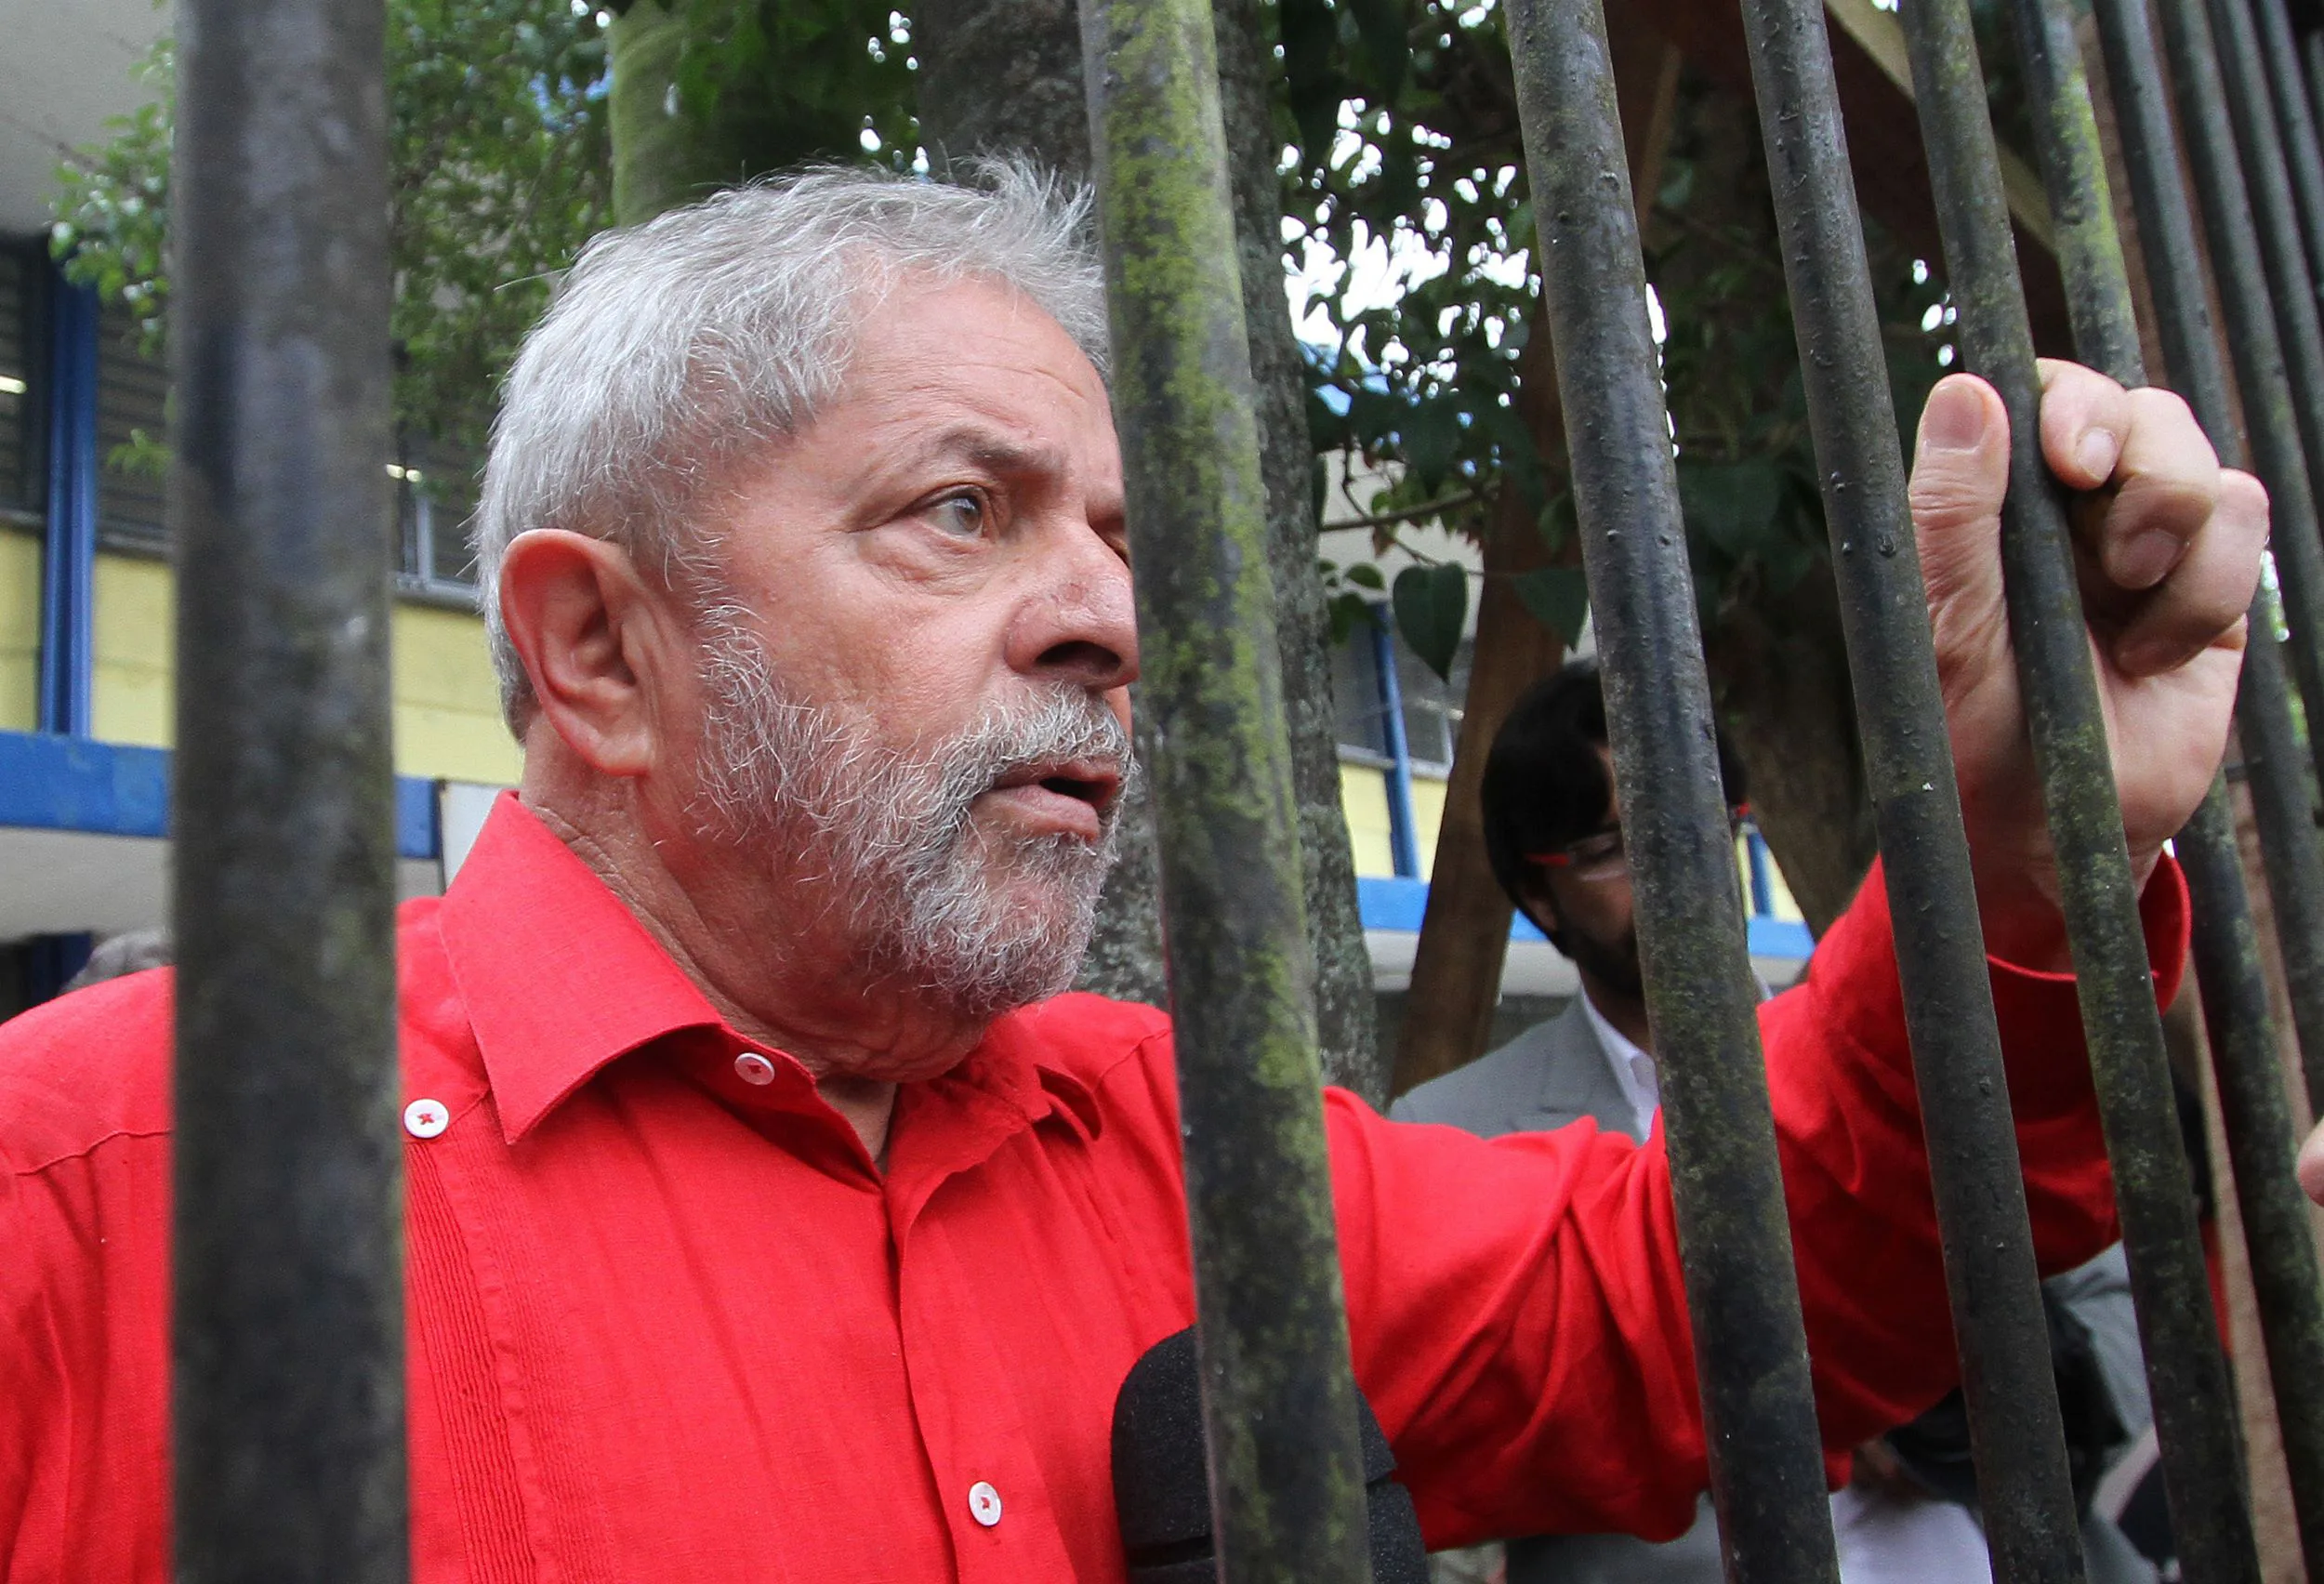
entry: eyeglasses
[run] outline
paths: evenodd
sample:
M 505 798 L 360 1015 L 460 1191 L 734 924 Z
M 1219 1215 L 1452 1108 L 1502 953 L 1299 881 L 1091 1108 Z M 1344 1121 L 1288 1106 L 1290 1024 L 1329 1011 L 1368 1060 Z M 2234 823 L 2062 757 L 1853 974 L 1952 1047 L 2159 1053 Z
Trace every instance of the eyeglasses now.
M 1575 879 L 1595 884 L 1627 877 L 1630 869 L 1622 830 L 1616 825 L 1557 848 L 1524 854 L 1527 863 L 1570 875 Z M 1731 830 L 1738 830 L 1750 812 L 1748 804 L 1737 804 L 1729 809 Z

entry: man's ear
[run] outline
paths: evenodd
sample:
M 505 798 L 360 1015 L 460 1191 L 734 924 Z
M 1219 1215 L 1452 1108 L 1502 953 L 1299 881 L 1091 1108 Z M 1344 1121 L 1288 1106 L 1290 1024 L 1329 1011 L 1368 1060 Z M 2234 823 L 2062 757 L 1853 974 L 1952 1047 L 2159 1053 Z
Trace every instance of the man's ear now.
M 627 552 L 614 544 L 565 530 L 538 529 L 516 535 L 503 555 L 498 599 L 506 631 L 528 675 L 541 716 L 575 755 L 601 775 L 636 776 L 653 768 L 657 733 L 653 683 L 677 639 L 668 598 L 643 581 Z
M 1537 881 L 1526 885 L 1517 904 L 1519 911 L 1541 931 L 1551 944 L 1563 955 L 1568 956 L 1560 937 L 1562 924 L 1548 887 Z

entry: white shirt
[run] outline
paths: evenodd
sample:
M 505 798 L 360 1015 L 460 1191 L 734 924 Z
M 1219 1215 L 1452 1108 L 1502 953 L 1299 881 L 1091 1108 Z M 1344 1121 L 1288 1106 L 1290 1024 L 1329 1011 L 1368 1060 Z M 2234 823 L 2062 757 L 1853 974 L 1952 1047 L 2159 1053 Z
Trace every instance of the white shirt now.
M 1648 1139 L 1659 1105 L 1658 1074 L 1655 1059 L 1607 1021 L 1584 991 L 1580 996 L 1584 1010 L 1617 1083 L 1630 1104 L 1636 1119 L 1635 1139 L 1642 1143 Z

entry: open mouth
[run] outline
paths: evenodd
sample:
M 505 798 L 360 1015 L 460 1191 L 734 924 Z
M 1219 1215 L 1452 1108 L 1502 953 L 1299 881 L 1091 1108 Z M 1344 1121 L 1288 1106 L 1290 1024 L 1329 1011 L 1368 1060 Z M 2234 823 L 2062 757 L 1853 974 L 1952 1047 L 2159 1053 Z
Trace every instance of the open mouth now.
M 1023 766 L 1001 775 L 995 784 L 997 790 L 1006 791 L 1024 787 L 1032 787 L 1087 805 L 1102 817 L 1109 812 L 1119 797 L 1123 777 L 1118 771 L 1101 763 L 1086 761 Z

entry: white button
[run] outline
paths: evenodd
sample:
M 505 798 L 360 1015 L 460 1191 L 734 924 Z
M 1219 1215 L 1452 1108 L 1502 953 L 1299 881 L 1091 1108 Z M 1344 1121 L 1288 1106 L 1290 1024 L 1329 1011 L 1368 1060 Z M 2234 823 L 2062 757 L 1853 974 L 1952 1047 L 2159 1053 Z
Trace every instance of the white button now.
M 409 1103 L 403 1111 L 403 1119 L 406 1130 L 415 1138 L 431 1139 L 442 1133 L 449 1125 L 448 1108 L 441 1102 L 431 1099 L 418 1099 Z
M 997 1525 L 1002 1516 L 1002 1500 L 995 1486 L 988 1482 L 980 1481 L 971 1486 L 969 1495 L 969 1503 L 971 1513 L 977 1523 L 988 1528 Z
M 773 1082 L 775 1070 L 772 1063 L 764 1056 L 756 1052 L 746 1051 L 736 1057 L 733 1064 L 736 1073 L 744 1081 L 755 1086 L 764 1086 Z

